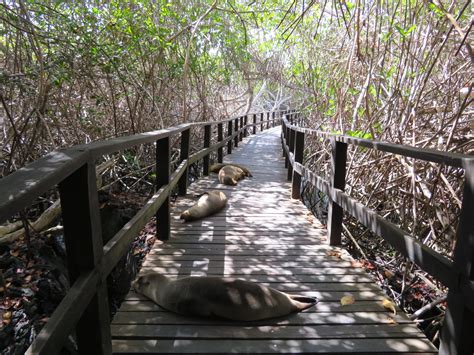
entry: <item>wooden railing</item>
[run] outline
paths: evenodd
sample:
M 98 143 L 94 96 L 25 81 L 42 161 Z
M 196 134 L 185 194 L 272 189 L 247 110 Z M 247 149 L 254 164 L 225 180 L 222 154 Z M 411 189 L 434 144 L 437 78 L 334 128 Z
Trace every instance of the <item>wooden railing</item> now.
M 472 354 L 474 350 L 474 156 L 472 156 L 438 151 L 332 134 L 301 127 L 302 115 L 296 112 L 292 112 L 285 115 L 282 120 L 282 142 L 285 164 L 288 169 L 288 180 L 292 180 L 292 198 L 300 198 L 301 178 L 327 195 L 329 199 L 328 224 L 328 240 L 331 245 L 341 245 L 341 236 L 343 211 L 347 212 L 373 232 L 381 237 L 402 254 L 449 288 L 447 309 L 442 332 L 440 353 L 453 354 Z M 456 235 L 456 244 L 452 261 L 428 247 L 397 226 L 391 223 L 347 194 L 345 192 L 347 148 L 349 144 L 427 161 L 465 169 L 462 209 Z M 303 165 L 303 156 L 304 142 L 307 135 L 322 137 L 330 141 L 332 149 L 332 171 L 330 181 L 325 180 Z
M 39 196 L 58 185 L 60 194 L 67 258 L 67 263 L 71 287 L 64 298 L 28 350 L 26 354 L 43 354 L 48 355 L 58 353 L 67 337 L 75 330 L 80 354 L 111 354 L 111 344 L 109 308 L 107 297 L 106 277 L 129 248 L 131 243 L 148 221 L 155 215 L 157 219 L 157 237 L 165 241 L 170 236 L 170 193 L 178 185 L 178 195 L 185 195 L 188 182 L 188 167 L 203 158 L 203 175 L 209 174 L 209 154 L 217 150 L 218 162 L 223 160 L 223 150 L 226 145 L 228 155 L 250 131 L 254 134 L 279 122 L 282 112 L 271 112 L 248 115 L 222 121 L 184 124 L 166 129 L 101 141 L 53 152 L 0 180 L 0 224 L 33 203 Z M 113 153 L 147 143 L 156 143 L 156 192 L 130 221 L 104 245 L 102 238 L 101 225 L 97 192 L 95 162 L 103 155 Z M 181 134 L 180 164 L 170 173 L 170 136 Z M 190 130 L 204 127 L 204 148 L 189 156 Z M 212 126 L 217 125 L 217 144 L 211 145 Z M 226 124 L 227 129 L 225 138 L 223 133 Z

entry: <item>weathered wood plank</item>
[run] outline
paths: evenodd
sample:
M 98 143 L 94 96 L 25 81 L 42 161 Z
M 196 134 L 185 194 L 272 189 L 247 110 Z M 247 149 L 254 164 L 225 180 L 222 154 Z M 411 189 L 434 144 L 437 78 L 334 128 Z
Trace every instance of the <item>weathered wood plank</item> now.
M 175 326 L 169 325 L 112 325 L 113 336 L 117 338 L 128 338 L 137 339 L 152 338 L 157 339 L 170 338 L 174 339 L 193 338 L 220 339 L 218 338 L 235 339 L 269 339 L 273 333 L 277 332 L 280 339 L 327 339 L 350 338 L 423 338 L 424 334 L 420 330 L 403 324 L 395 325 L 383 325 L 318 325 L 320 326 L 308 325 L 303 328 L 296 326 L 257 326 L 253 327 L 243 326 L 234 326 L 230 325 L 221 327 L 217 327 L 206 325 L 183 325 L 177 330 Z
M 318 267 L 331 268 L 344 267 L 348 268 L 353 267 L 352 263 L 347 261 L 336 262 L 326 261 L 315 263 L 316 262 L 284 261 L 271 259 L 269 260 L 252 260 L 249 256 L 248 261 L 213 261 L 211 258 L 208 262 L 200 264 L 192 260 L 174 261 L 159 260 L 161 259 L 153 260 L 145 260 L 143 266 L 161 266 L 188 267 L 192 266 L 196 268 L 206 268 L 211 264 L 231 267 L 236 268 L 251 268 L 253 263 L 259 263 L 259 265 L 253 265 L 259 267 L 265 267 L 298 268 L 314 268 Z M 269 259 L 268 257 L 263 259 Z
M 342 306 L 340 302 L 330 302 L 320 301 L 316 306 L 304 311 L 307 313 L 314 313 L 323 312 L 327 313 L 368 312 L 384 312 L 388 314 L 386 309 L 382 306 L 381 302 L 375 301 L 359 301 L 356 303 L 350 305 Z M 133 311 L 135 312 L 140 311 L 145 312 L 149 311 L 160 312 L 169 312 L 162 308 L 150 300 L 127 300 L 122 305 L 120 311 L 122 312 Z M 417 327 L 411 327 L 416 330 L 419 331 Z
M 276 265 L 246 265 L 242 266 L 228 265 L 222 265 L 220 263 L 205 261 L 196 261 L 193 266 L 169 265 L 156 266 L 147 264 L 143 266 L 144 270 L 148 270 L 152 269 L 156 272 L 167 274 L 178 274 L 181 276 L 188 276 L 219 275 L 225 276 L 240 275 L 305 275 L 309 274 L 314 275 L 325 275 L 329 274 L 336 275 L 350 275 L 355 274 L 359 275 L 367 274 L 361 269 L 350 266 L 344 267 L 299 267 L 295 268 L 287 267 L 283 267 Z
M 436 354 L 438 351 L 424 341 L 419 339 L 334 339 L 321 340 L 319 339 L 305 340 L 243 340 L 239 341 L 229 340 L 206 340 L 184 339 L 182 340 L 166 340 L 162 341 L 152 340 L 114 340 L 113 344 L 116 353 L 177 353 L 181 354 L 192 353 L 286 353 L 326 353 L 330 352 L 345 353 L 362 353 L 401 352 L 423 354 Z
M 321 292 L 317 291 L 302 291 L 298 294 L 305 295 L 311 297 L 317 297 L 318 300 L 328 302 L 328 301 L 339 302 L 341 297 L 349 295 L 353 296 L 356 302 L 361 301 L 380 301 L 387 297 L 380 291 L 375 292 L 373 291 L 355 291 L 351 292 L 339 291 L 325 291 Z M 146 300 L 146 297 L 133 291 L 131 291 L 126 295 L 125 300 Z
M 261 253 L 261 252 L 270 251 L 272 252 L 276 250 L 281 251 L 313 251 L 317 255 L 324 255 L 329 258 L 332 256 L 327 254 L 333 252 L 342 256 L 333 258 L 340 259 L 343 255 L 347 258 L 352 258 L 344 251 L 333 250 L 330 248 L 326 248 L 311 244 L 290 245 L 286 244 L 266 244 L 249 246 L 247 245 L 237 245 L 217 244 L 210 246 L 197 243 L 182 243 L 178 245 L 171 243 L 164 243 L 156 246 L 150 253 L 151 255 L 160 254 L 168 250 L 176 250 L 177 248 L 188 251 L 192 251 L 196 249 L 208 251 L 210 252 L 225 251 L 229 253 L 233 252 L 250 251 Z
M 288 325 L 327 325 L 350 324 L 393 324 L 394 320 L 397 324 L 412 323 L 407 317 L 402 314 L 395 315 L 382 312 L 354 312 L 336 313 L 330 312 L 326 313 L 302 312 L 283 317 L 259 321 L 245 322 L 240 322 L 221 319 L 216 319 L 197 317 L 183 316 L 169 312 L 131 312 L 118 312 L 114 318 L 113 324 L 204 324 L 217 326 L 224 325 Z

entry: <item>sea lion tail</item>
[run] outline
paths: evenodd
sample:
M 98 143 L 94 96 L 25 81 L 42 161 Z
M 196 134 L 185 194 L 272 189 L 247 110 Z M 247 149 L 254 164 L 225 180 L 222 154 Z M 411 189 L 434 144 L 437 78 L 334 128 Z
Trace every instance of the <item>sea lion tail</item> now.
M 296 295 L 289 295 L 290 299 L 294 302 L 292 302 L 295 307 L 297 312 L 302 311 L 311 307 L 318 303 L 318 299 L 316 297 L 312 297 Z

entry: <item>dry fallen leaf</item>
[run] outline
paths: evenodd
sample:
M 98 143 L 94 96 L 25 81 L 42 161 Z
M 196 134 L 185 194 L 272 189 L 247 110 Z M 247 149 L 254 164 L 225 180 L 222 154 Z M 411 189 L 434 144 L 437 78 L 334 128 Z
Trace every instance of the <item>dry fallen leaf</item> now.
M 355 300 L 353 296 L 349 295 L 347 296 L 343 296 L 340 300 L 341 305 L 345 306 L 346 305 L 354 304 L 355 302 Z
M 341 252 L 339 251 L 327 251 L 326 254 L 328 256 L 334 256 L 340 258 L 341 258 Z
M 359 261 L 352 261 L 351 264 L 351 266 L 356 268 L 363 267 L 363 263 Z
M 393 302 L 387 298 L 385 298 L 384 300 L 383 298 L 382 304 L 385 309 L 392 311 L 395 316 L 396 314 L 396 310 L 395 306 Z
M 393 278 L 394 276 L 393 272 L 392 272 L 389 270 L 385 270 L 384 273 L 385 277 L 389 279 Z
M 4 320 L 8 320 L 11 319 L 12 315 L 12 312 L 8 311 L 4 313 L 3 314 L 3 318 Z

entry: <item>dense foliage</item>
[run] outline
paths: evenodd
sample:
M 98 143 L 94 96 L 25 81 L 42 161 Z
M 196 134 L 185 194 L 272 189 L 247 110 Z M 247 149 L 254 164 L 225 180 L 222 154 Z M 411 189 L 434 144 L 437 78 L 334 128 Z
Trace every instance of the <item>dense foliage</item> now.
M 315 128 L 370 139 L 376 139 L 453 152 L 473 154 L 473 97 L 474 63 L 471 1 L 421 0 L 294 0 L 290 1 L 196 0 L 65 1 L 5 0 L 0 5 L 0 176 L 4 176 L 52 150 L 94 140 L 157 129 L 189 121 L 213 120 L 253 111 L 293 108 L 301 109 L 307 117 L 305 124 Z M 451 256 L 461 204 L 463 171 L 355 148 L 349 152 L 347 191 L 436 250 Z M 328 173 L 330 146 L 319 140 L 307 140 L 305 160 L 314 170 Z M 347 218 L 345 234 L 377 255 L 383 243 L 380 239 L 365 239 L 366 233 Z M 418 277 L 410 264 L 404 271 L 402 291 L 392 293 L 403 305 L 408 279 L 413 285 Z M 377 259 L 382 274 L 393 265 L 401 265 L 404 261 L 389 249 L 384 259 Z M 308 187 L 305 199 L 314 207 L 326 197 Z

